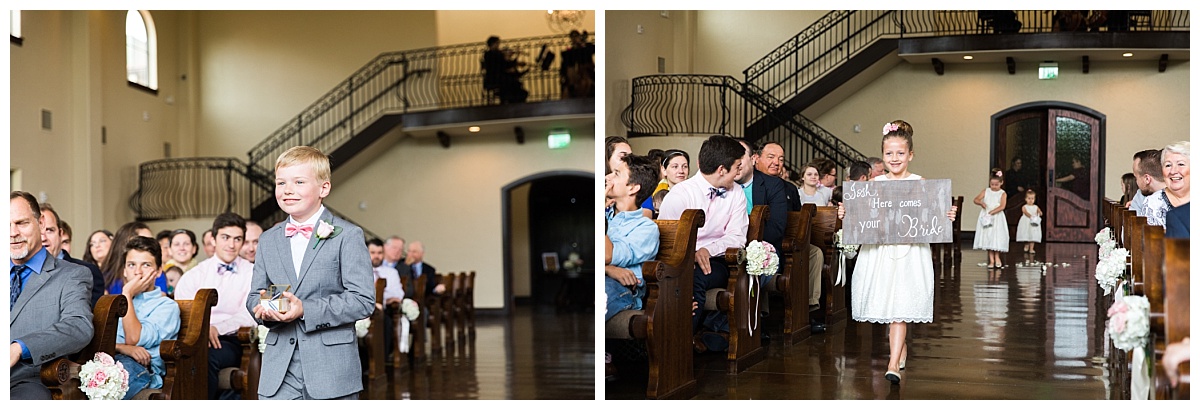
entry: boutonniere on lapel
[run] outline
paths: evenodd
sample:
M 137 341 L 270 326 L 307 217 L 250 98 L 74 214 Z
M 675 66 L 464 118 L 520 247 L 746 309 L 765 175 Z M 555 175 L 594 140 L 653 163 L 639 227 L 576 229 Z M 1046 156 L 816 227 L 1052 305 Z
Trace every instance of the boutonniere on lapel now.
M 316 237 L 319 239 L 314 243 L 313 250 L 320 244 L 321 240 L 331 239 L 337 235 L 342 231 L 342 227 L 332 225 L 331 223 L 324 220 L 319 220 L 316 230 Z

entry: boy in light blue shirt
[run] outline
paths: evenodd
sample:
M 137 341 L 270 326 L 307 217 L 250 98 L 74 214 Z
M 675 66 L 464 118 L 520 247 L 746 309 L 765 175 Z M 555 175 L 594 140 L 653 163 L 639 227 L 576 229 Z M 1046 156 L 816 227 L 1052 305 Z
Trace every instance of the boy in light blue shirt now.
M 132 239 L 127 243 L 121 254 L 125 283 L 121 293 L 129 299 L 129 311 L 120 320 L 121 324 L 117 331 L 116 346 L 117 354 L 115 358 L 129 372 L 128 389 L 123 399 L 129 400 L 146 388 L 155 389 L 162 388 L 165 366 L 159 350 L 162 341 L 176 338 L 180 328 L 180 309 L 175 301 L 166 297 L 155 284 L 162 264 L 161 247 L 154 239 L 139 236 Z
M 659 233 L 657 224 L 642 213 L 639 205 L 650 196 L 657 182 L 659 169 L 648 157 L 627 154 L 606 177 L 606 198 L 615 201 L 616 212 L 608 222 L 605 244 L 605 265 L 606 321 L 623 310 L 640 309 L 645 289 L 641 268 L 642 263 L 654 258 L 658 251 Z

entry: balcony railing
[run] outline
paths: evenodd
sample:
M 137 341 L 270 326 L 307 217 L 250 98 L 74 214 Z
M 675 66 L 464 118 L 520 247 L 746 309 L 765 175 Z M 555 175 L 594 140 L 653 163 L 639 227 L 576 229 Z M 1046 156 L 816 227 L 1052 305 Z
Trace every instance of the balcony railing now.
M 965 10 L 865 10 L 851 11 L 839 10 L 830 12 L 744 70 L 744 81 L 766 91 L 779 100 L 786 101 L 808 86 L 882 38 L 898 38 L 966 35 L 993 35 L 1000 32 L 1007 32 L 1007 26 L 998 23 L 993 11 Z M 1185 10 L 1128 11 L 1124 19 L 1116 14 L 1110 14 L 1112 21 L 1122 21 L 1124 25 L 1098 25 L 1094 32 L 1107 34 L 1110 30 L 1135 32 L 1154 31 L 1190 31 L 1190 12 Z M 1068 27 L 1055 20 L 1055 11 L 1015 11 L 1015 20 L 1021 23 L 1015 33 L 1022 34 L 1045 33 L 1067 31 Z
M 499 98 L 484 90 L 482 57 L 488 47 L 481 42 L 381 54 L 254 147 L 248 153 L 250 163 L 257 172 L 265 173 L 272 169 L 277 156 L 292 146 L 305 145 L 331 152 L 384 114 L 492 105 L 499 104 Z M 559 71 L 562 52 L 571 46 L 567 35 L 557 35 L 503 40 L 500 47 L 514 51 L 529 70 L 521 79 L 524 87 L 529 93 L 527 102 L 562 99 Z M 556 56 L 551 62 L 537 57 L 545 55 Z
M 273 186 L 269 183 L 264 184 L 260 176 L 257 182 L 247 174 L 248 165 L 235 158 L 206 157 L 157 160 L 139 164 L 139 188 L 130 199 L 130 206 L 138 216 L 138 220 L 147 221 L 186 218 L 206 218 L 232 211 L 247 218 L 256 204 L 253 198 L 274 197 Z M 281 211 L 264 220 L 259 221 L 266 229 L 287 218 Z M 349 218 L 326 205 L 332 213 L 353 223 Z M 367 238 L 379 237 L 364 227 L 364 233 Z

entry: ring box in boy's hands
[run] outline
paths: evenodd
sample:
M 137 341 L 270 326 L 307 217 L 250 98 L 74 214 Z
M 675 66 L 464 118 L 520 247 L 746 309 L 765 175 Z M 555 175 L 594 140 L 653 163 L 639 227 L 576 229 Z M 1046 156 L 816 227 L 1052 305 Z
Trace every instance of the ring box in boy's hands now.
M 947 214 L 951 208 L 951 179 L 926 179 L 921 180 L 871 181 L 847 181 L 843 187 L 845 215 L 843 219 L 843 244 L 887 244 L 948 243 L 953 242 L 953 226 Z
M 260 305 L 263 309 L 267 309 L 279 312 L 280 313 L 287 313 L 289 306 L 288 300 L 282 294 L 290 290 L 290 285 L 284 285 L 271 285 L 266 293 L 262 294 L 260 297 Z

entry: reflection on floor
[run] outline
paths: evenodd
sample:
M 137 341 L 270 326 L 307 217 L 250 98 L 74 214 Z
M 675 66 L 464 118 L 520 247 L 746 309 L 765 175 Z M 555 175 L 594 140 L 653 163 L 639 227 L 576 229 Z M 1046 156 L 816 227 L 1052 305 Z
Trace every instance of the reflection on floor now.
M 595 398 L 596 363 L 594 313 L 555 313 L 553 308 L 516 307 L 511 316 L 476 314 L 476 337 L 474 341 L 448 346 L 441 356 L 430 355 L 426 361 L 410 368 L 406 363 L 396 377 L 388 379 L 385 394 L 369 399 L 536 400 L 546 399 L 569 400 L 591 400 Z
M 987 260 L 986 252 L 971 250 L 967 242 L 961 260 L 937 273 L 934 323 L 909 325 L 909 355 L 901 384 L 894 386 L 884 379 L 888 357 L 887 326 L 849 321 L 833 324 L 826 333 L 814 335 L 790 347 L 781 345 L 778 323 L 768 322 L 768 331 L 776 335 L 767 346 L 768 356 L 764 361 L 735 376 L 726 376 L 724 355 L 712 353 L 694 356 L 699 399 L 1104 399 L 1110 396 L 1104 362 L 1104 307 L 1097 306 L 1097 288 L 1094 278 L 1095 244 L 1041 244 L 1033 255 L 1021 253 L 1021 244 L 1011 244 L 1004 269 L 989 270 L 976 264 Z M 605 384 L 606 399 L 636 399 L 645 398 L 645 367 L 625 366 L 618 380 Z M 1031 262 L 1048 262 L 1044 273 L 1041 265 Z

